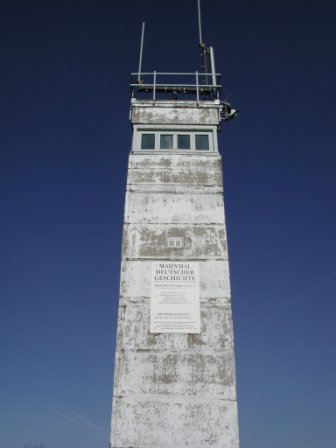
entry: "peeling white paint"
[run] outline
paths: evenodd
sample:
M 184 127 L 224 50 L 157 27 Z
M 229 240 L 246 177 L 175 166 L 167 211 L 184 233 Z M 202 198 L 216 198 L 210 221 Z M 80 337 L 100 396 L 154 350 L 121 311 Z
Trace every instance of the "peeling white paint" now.
M 227 258 L 227 249 L 224 225 L 189 225 L 185 224 L 179 225 L 165 225 L 164 227 L 160 224 L 125 224 L 124 229 L 124 234 L 123 255 L 125 259 L 154 258 L 162 259 L 169 258 L 183 259 L 187 258 L 192 259 L 208 259 Z M 181 238 L 181 247 L 172 246 L 168 242 L 168 238 Z
M 142 153 L 138 151 L 130 153 L 125 210 L 121 273 L 111 437 L 110 448 L 239 448 L 234 352 L 227 243 L 224 214 L 221 158 L 218 153 Z M 201 334 L 150 334 L 151 264 L 158 260 L 185 260 L 198 262 L 200 274 Z M 195 129 L 219 125 L 219 102 L 202 102 L 200 107 L 193 102 L 176 101 L 150 102 L 132 100 L 132 122 L 137 125 L 166 126 L 191 126 Z M 169 238 L 179 238 L 183 243 L 179 248 L 168 244 Z
M 166 448 L 172 447 L 177 448 L 197 448 L 201 447 L 222 448 L 235 448 L 239 446 L 238 437 L 237 412 L 236 401 L 204 399 L 197 400 L 177 397 L 164 397 L 150 396 L 146 399 L 132 394 L 128 397 L 115 397 L 115 409 L 112 419 L 113 427 L 111 441 L 111 447 L 133 448 L 137 447 Z
M 134 304 L 129 302 L 120 308 L 120 314 L 119 319 L 122 320 L 118 342 L 118 350 L 141 350 L 139 351 L 161 350 L 191 351 L 196 353 L 205 352 L 225 352 L 232 351 L 233 341 L 231 313 L 230 307 L 228 303 L 215 302 L 215 306 L 212 302 L 202 304 L 201 319 L 202 325 L 200 334 L 195 334 L 191 335 L 187 334 L 150 334 L 148 330 L 149 322 L 149 300 Z

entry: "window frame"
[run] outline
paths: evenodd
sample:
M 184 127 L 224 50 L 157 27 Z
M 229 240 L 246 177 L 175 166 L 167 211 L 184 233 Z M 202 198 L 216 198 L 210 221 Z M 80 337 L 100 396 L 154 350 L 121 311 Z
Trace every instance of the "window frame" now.
M 192 152 L 203 153 L 209 153 L 218 152 L 217 139 L 217 128 L 214 126 L 204 126 L 204 128 L 200 128 L 193 126 L 163 126 L 141 125 L 135 125 L 133 134 L 132 149 L 133 152 L 139 152 L 143 153 L 147 152 L 152 153 L 155 151 L 162 153 L 166 152 L 171 153 L 188 153 Z M 155 148 L 153 149 L 141 149 L 142 134 L 154 134 Z M 160 149 L 160 135 L 173 135 L 173 149 Z M 209 149 L 200 149 L 196 150 L 196 135 L 208 135 Z M 178 135 L 190 135 L 190 149 L 178 149 Z
M 142 132 L 140 136 L 140 150 L 143 151 L 155 151 L 156 147 L 156 139 L 155 132 L 147 131 L 149 132 L 145 131 L 147 132 Z M 143 140 L 143 136 L 146 135 L 153 135 L 154 137 L 154 148 L 142 148 Z
M 166 131 L 168 132 L 158 132 L 158 148 L 155 148 L 161 152 L 162 151 L 174 151 L 175 149 L 175 136 L 173 132 L 172 132 Z M 172 148 L 161 148 L 161 136 L 172 136 Z
M 182 131 L 177 131 L 175 135 L 176 135 L 176 150 L 179 151 L 191 151 L 193 150 L 192 137 L 192 132 Z M 189 140 L 190 146 L 189 148 L 178 148 L 178 136 L 187 136 L 185 135 L 189 136 Z
M 194 134 L 194 150 L 198 152 L 201 151 L 210 151 L 211 145 L 211 140 L 209 134 L 209 133 L 204 132 L 200 132 L 196 131 Z M 208 144 L 209 148 L 207 149 L 197 149 L 196 146 L 196 136 L 207 136 L 208 138 Z

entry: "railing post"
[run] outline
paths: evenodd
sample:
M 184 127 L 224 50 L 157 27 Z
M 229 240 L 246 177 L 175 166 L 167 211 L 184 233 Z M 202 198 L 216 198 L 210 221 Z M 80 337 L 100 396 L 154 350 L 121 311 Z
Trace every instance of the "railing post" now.
M 154 71 L 153 76 L 153 103 L 155 102 L 156 96 L 156 71 Z
M 196 71 L 196 91 L 197 107 L 199 104 L 199 84 L 198 75 L 198 71 Z

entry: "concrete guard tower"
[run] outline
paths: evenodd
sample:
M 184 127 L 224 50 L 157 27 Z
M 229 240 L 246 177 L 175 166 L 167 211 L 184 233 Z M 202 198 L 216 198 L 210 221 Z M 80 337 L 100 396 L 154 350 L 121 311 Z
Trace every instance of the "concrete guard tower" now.
M 141 73 L 133 74 L 131 109 L 133 140 L 129 159 L 123 233 L 120 292 L 110 448 L 239 448 L 234 351 L 227 244 L 224 214 L 221 156 L 218 151 L 217 134 L 221 120 L 230 118 L 235 113 L 228 104 L 220 101 L 220 76 L 214 69 L 213 50 L 202 43 L 200 31 L 200 45 L 203 59 L 209 58 L 211 72 L 184 74 Z

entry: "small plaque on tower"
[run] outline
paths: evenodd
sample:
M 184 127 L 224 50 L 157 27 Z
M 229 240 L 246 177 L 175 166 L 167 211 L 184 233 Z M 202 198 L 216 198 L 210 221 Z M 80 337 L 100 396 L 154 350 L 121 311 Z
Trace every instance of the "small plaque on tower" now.
M 150 333 L 200 333 L 200 311 L 199 288 L 199 267 L 197 262 L 183 262 L 161 261 L 152 263 L 151 299 L 150 314 Z

